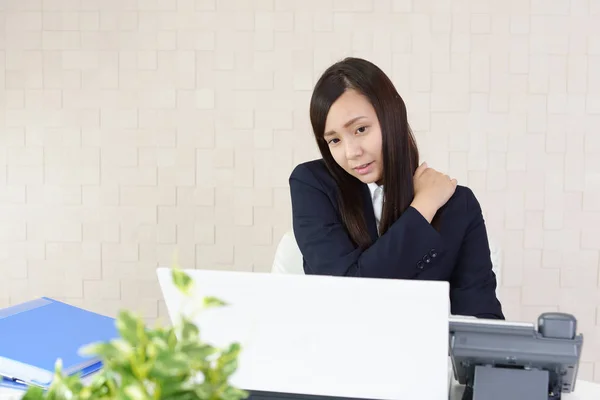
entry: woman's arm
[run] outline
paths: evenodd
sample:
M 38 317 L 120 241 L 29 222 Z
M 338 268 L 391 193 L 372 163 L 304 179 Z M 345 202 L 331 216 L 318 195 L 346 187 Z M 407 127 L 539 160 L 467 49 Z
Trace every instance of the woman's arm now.
M 308 167 L 300 165 L 292 173 L 289 180 L 291 195 L 294 233 L 296 240 L 306 262 L 306 273 L 325 275 L 407 279 L 415 278 L 421 271 L 436 267 L 436 256 L 441 244 L 440 235 L 416 209 L 411 207 L 370 247 L 364 251 L 354 246 L 334 206 L 319 181 Z
M 496 277 L 492 269 L 489 242 L 480 204 L 470 189 L 465 189 L 467 208 L 467 216 L 469 222 L 450 281 L 451 286 L 450 297 L 452 306 L 450 311 L 455 315 L 468 315 L 480 318 L 504 319 L 501 305 L 497 298 L 496 293 L 497 284 Z

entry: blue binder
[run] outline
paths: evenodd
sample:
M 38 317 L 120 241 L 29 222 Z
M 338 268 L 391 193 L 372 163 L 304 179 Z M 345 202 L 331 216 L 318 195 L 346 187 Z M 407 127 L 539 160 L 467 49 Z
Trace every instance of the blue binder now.
M 70 375 L 80 373 L 82 377 L 102 369 L 102 363 L 98 358 L 79 354 L 81 347 L 91 343 L 110 340 L 119 336 L 115 323 L 115 319 L 95 313 L 46 297 L 37 299 L 0 310 L 0 374 L 4 379 L 0 382 L 0 386 L 12 386 L 16 388 L 23 386 L 32 385 L 48 388 L 52 382 L 56 360 L 60 357 L 63 367 L 63 373 Z
M 15 389 L 26 391 L 29 387 L 29 386 L 16 380 L 10 378 L 2 377 L 0 380 L 0 387 Z

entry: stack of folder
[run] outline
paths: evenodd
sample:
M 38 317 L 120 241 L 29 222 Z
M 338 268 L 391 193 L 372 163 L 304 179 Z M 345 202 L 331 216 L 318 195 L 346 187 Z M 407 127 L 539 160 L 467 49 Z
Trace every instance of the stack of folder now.
M 46 297 L 37 299 L 0 310 L 0 386 L 15 388 L 26 390 L 31 384 L 46 389 L 52 382 L 57 359 L 61 358 L 64 374 L 72 375 L 79 373 L 82 378 L 102 369 L 102 361 L 95 357 L 81 355 L 79 351 L 82 347 L 92 343 L 108 341 L 119 336 L 115 323 L 115 319 L 95 313 Z

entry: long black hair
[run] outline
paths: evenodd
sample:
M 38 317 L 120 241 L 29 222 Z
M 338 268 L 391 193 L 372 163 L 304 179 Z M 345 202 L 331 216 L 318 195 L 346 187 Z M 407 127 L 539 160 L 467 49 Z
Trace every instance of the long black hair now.
M 354 244 L 364 249 L 368 248 L 372 243 L 364 217 L 361 199 L 362 182 L 349 174 L 336 163 L 324 138 L 325 124 L 330 107 L 346 90 L 352 89 L 365 96 L 373 106 L 380 124 L 382 137 L 384 201 L 379 232 L 382 236 L 410 205 L 414 196 L 413 176 L 420 160 L 415 139 L 408 122 L 405 103 L 388 77 L 380 68 L 368 61 L 360 58 L 348 57 L 330 66 L 322 75 L 315 86 L 310 103 L 310 118 L 314 135 L 322 157 L 329 171 L 337 183 L 339 190 L 339 203 L 342 220 Z

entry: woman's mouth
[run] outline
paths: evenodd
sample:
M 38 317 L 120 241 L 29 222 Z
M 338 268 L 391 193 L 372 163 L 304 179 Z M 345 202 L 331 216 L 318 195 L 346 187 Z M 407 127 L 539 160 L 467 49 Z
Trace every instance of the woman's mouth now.
M 371 173 L 371 167 L 373 163 L 374 162 L 368 162 L 370 163 L 363 164 L 354 168 L 355 171 L 360 175 L 364 175 L 369 173 L 370 171 Z

